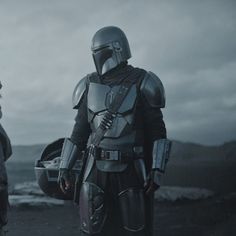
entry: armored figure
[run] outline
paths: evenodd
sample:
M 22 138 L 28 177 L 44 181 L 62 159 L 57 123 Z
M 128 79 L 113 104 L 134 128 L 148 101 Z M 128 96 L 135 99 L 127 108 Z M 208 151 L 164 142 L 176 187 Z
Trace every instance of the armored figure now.
M 149 236 L 153 234 L 153 199 L 154 193 L 158 188 L 168 160 L 171 143 L 166 137 L 166 130 L 161 109 L 165 107 L 165 97 L 164 90 L 161 80 L 153 73 L 129 65 L 128 60 L 131 56 L 128 40 L 122 30 L 113 26 L 103 28 L 96 32 L 92 40 L 92 54 L 96 69 L 95 73 L 89 74 L 80 80 L 74 91 L 73 98 L 73 106 L 77 111 L 74 128 L 71 137 L 65 140 L 62 151 L 59 175 L 59 181 L 62 191 L 66 193 L 73 187 L 70 172 L 77 159 L 83 159 L 84 163 L 80 178 L 82 178 L 78 203 L 79 203 L 81 235 L 95 235 L 100 236 L 113 234 L 131 236 Z
M 10 141 L 6 133 L 0 123 L 0 236 L 1 236 L 5 235 L 5 231 L 4 227 L 7 223 L 7 219 L 8 199 L 8 186 L 7 175 L 6 171 L 5 162 L 11 155 L 11 146 Z M 2 117 L 1 106 L 0 108 L 0 118 Z M 2 88 L 1 81 L 0 83 L 0 89 Z

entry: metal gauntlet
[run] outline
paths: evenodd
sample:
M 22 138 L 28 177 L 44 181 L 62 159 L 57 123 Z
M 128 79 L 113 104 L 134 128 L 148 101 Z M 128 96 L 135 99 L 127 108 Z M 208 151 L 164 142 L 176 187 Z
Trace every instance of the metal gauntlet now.
M 165 171 L 166 165 L 168 161 L 169 157 L 169 155 L 171 147 L 171 141 L 167 139 L 160 139 L 155 141 L 154 140 L 153 151 L 153 159 L 152 168 L 153 170 L 157 170 L 162 173 L 166 172 Z
M 165 171 L 166 165 L 168 161 L 171 147 L 171 141 L 167 139 L 161 139 L 154 141 L 153 148 L 153 156 L 152 169 L 149 175 L 149 177 L 156 185 L 160 186 L 161 184 L 161 180 L 162 176 Z
M 71 170 L 74 165 L 76 161 L 79 157 L 81 157 L 82 152 L 81 152 L 75 144 L 68 138 L 66 138 L 64 142 L 62 150 L 61 155 L 60 169 L 66 169 Z

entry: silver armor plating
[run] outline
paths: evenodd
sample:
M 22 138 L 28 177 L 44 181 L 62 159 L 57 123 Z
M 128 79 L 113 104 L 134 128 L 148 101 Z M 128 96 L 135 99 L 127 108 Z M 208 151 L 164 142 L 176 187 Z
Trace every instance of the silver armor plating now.
M 120 86 L 109 87 L 109 86 L 96 83 L 90 83 L 88 93 L 88 104 L 89 120 L 91 124 L 92 131 L 95 131 L 98 127 L 103 119 L 105 114 L 119 89 Z M 132 112 L 134 108 L 137 95 L 136 85 L 133 85 L 130 90 L 124 101 L 118 111 L 118 114 L 113 121 L 113 125 L 111 127 L 106 133 L 104 137 L 107 138 L 118 138 L 122 136 L 126 135 L 125 130 L 129 129 L 133 121 L 133 114 Z
M 154 142 L 153 149 L 153 158 L 152 169 L 156 169 L 161 172 L 164 172 L 166 167 L 167 162 L 168 162 L 171 145 L 171 141 L 167 139 L 159 139 Z
M 147 101 L 150 105 L 150 106 L 158 108 L 164 108 L 165 106 L 165 91 L 162 83 L 160 79 L 153 73 L 152 72 L 148 72 L 144 78 L 141 85 L 140 89 L 141 91 L 144 95 Z
M 104 203 L 105 203 L 104 195 L 104 191 L 99 187 L 96 185 L 92 183 L 86 182 L 84 182 L 81 189 L 80 196 L 80 202 L 84 204 L 80 204 L 80 211 L 81 229 L 82 231 L 91 235 L 98 233 L 100 233 L 102 229 L 106 219 L 107 214 L 106 211 Z
M 71 170 L 74 165 L 76 161 L 80 156 L 81 158 L 81 151 L 79 151 L 76 145 L 68 138 L 66 138 L 64 142 L 62 150 L 61 155 L 60 169 L 67 169 Z
M 82 98 L 85 91 L 86 90 L 87 76 L 83 78 L 78 82 L 78 83 L 75 88 L 73 93 L 72 100 L 73 107 L 74 109 L 78 109 L 78 108 L 80 104 L 81 98 Z

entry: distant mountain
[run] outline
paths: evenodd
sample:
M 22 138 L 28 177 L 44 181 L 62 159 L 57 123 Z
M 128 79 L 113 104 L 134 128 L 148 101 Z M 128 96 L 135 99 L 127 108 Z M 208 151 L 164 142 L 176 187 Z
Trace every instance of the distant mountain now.
M 223 193 L 234 192 L 236 188 L 236 177 L 235 173 L 236 167 L 236 141 L 228 142 L 218 146 L 207 146 L 191 143 L 185 143 L 177 141 L 173 141 L 173 144 L 170 158 L 165 175 L 162 180 L 162 184 L 165 186 L 194 187 L 209 189 L 216 193 Z M 9 182 L 14 183 L 21 183 L 35 180 L 33 168 L 35 160 L 40 158 L 43 148 L 47 145 L 37 145 L 25 146 L 19 145 L 13 147 L 13 155 L 7 163 L 9 178 Z
M 198 144 L 190 143 L 186 143 L 177 141 L 173 141 L 172 149 L 171 151 L 170 162 L 173 164 L 177 163 L 190 162 L 205 162 L 232 161 L 236 161 L 236 141 L 227 142 L 219 146 L 207 146 Z M 12 162 L 29 162 L 27 161 L 33 162 L 40 157 L 41 152 L 46 145 L 40 144 L 42 145 L 29 145 L 31 146 L 23 145 L 19 145 L 13 146 L 13 155 L 9 161 Z
M 46 145 L 40 144 L 42 145 L 17 145 L 13 146 L 13 153 L 12 157 L 9 160 L 9 162 L 33 162 L 40 157 L 40 155 L 42 151 Z
M 189 161 L 198 162 L 206 162 L 211 161 L 209 162 L 216 161 L 214 162 L 221 161 L 236 161 L 236 141 L 234 141 L 228 142 L 218 146 L 207 146 L 198 144 L 190 143 L 185 143 L 177 141 L 173 141 L 173 142 L 170 159 L 172 163 L 176 163 Z

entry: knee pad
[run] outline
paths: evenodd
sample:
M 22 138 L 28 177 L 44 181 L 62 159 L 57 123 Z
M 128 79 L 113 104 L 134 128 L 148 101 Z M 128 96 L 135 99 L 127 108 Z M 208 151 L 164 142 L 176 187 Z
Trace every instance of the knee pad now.
M 104 225 L 106 219 L 107 213 L 105 206 L 105 200 L 104 191 L 98 186 L 92 183 L 86 182 L 82 184 L 80 195 L 79 206 L 81 230 L 86 233 L 91 234 L 93 234 L 100 233 Z
M 145 206 L 144 195 L 143 190 L 139 189 L 134 189 L 130 188 L 125 190 L 120 193 L 119 194 L 119 202 L 121 211 L 121 215 L 124 229 L 131 232 L 142 232 L 145 227 Z

